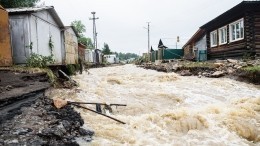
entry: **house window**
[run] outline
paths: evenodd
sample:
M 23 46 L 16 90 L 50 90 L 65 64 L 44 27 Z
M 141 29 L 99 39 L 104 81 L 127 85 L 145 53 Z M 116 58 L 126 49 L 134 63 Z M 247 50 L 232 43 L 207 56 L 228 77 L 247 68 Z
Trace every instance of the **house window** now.
M 219 29 L 219 45 L 226 44 L 227 42 L 227 27 L 226 26 Z
M 229 25 L 230 33 L 230 42 L 239 41 L 237 40 L 242 40 L 244 37 L 244 21 L 245 20 L 241 19 L 237 21 L 232 23 Z
M 217 46 L 217 31 L 214 31 L 210 33 L 210 37 L 211 47 L 213 47 Z

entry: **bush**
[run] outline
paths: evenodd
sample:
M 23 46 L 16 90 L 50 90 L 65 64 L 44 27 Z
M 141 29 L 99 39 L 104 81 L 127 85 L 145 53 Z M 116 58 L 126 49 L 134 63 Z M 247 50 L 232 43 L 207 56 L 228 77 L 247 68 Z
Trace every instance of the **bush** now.
M 248 67 L 242 68 L 243 70 L 249 73 L 255 73 L 260 72 L 260 66 L 252 66 Z
M 52 64 L 56 61 L 54 60 L 52 55 L 50 56 L 45 56 L 33 53 L 32 53 L 30 57 L 28 58 L 27 58 L 26 62 L 28 67 L 35 67 L 42 68 L 46 68 L 48 64 Z

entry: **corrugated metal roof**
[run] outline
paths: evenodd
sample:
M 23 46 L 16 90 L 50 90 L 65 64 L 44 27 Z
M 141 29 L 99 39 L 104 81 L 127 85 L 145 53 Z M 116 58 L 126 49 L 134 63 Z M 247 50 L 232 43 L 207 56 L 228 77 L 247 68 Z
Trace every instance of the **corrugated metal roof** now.
M 27 7 L 13 8 L 8 8 L 7 11 L 11 13 L 14 12 L 35 12 L 43 10 L 51 9 L 55 7 L 52 6 L 43 6 L 39 7 Z
M 61 28 L 64 28 L 64 25 L 60 18 L 55 10 L 53 6 L 43 6 L 39 7 L 29 7 L 13 8 L 9 8 L 5 10 L 9 12 L 9 14 L 12 14 L 27 13 L 39 12 L 37 11 L 47 10 L 53 17 Z

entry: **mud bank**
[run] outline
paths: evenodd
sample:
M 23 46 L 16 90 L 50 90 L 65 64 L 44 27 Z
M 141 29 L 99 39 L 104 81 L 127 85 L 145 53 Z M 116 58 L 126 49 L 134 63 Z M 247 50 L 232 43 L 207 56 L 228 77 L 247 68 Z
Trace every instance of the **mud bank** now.
M 80 127 L 83 126 L 84 122 L 79 113 L 75 112 L 72 107 L 68 106 L 61 109 L 56 109 L 53 105 L 53 101 L 46 97 L 39 97 L 33 104 L 27 107 L 23 105 L 17 112 L 20 113 L 10 120 L 6 120 L 5 122 L 0 125 L 0 145 L 79 145 L 75 142 L 75 138 L 84 136 L 87 141 L 91 141 L 91 136 L 95 133 L 92 131 L 84 129 Z
M 76 138 L 80 137 L 87 142 L 91 141 L 91 138 L 94 133 L 93 131 L 82 128 L 84 122 L 79 113 L 75 112 L 73 108 L 68 105 L 60 110 L 53 106 L 53 100 L 45 96 L 46 90 L 51 90 L 48 75 L 44 72 L 31 73 L 24 71 L 17 71 L 10 69 L 0 69 L 0 146 L 3 145 L 79 145 L 75 141 Z
M 194 62 L 179 60 L 173 60 L 169 62 L 146 63 L 145 63 L 139 66 L 142 67 L 146 69 L 150 69 L 155 70 L 162 72 L 169 72 L 167 73 L 173 72 L 177 73 L 182 76 L 190 76 L 207 77 L 212 78 L 227 77 L 240 81 L 256 84 L 260 84 L 260 60 L 252 60 L 246 61 L 240 60 L 229 59 L 225 60 L 217 60 L 205 62 Z

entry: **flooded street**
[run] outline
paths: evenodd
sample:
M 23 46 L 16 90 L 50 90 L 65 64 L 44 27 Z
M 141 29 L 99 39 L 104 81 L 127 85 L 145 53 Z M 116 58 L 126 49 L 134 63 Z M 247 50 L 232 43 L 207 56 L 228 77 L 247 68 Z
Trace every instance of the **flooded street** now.
M 72 77 L 79 83 L 78 89 L 69 90 L 63 89 L 55 90 L 51 93 L 54 97 L 61 97 L 71 101 L 115 103 L 127 104 L 127 107 L 113 107 L 113 112 L 112 116 L 125 122 L 125 125 L 86 110 L 77 109 L 83 117 L 87 126 L 95 131 L 95 135 L 91 145 L 195 145 L 260 145 L 260 87 L 240 82 L 225 78 L 211 79 L 213 78 L 182 77 L 174 73 L 165 73 L 142 69 L 132 65 L 125 65 L 123 66 L 89 69 L 90 74 L 86 73 Z M 85 145 L 83 140 L 78 140 L 80 144 Z M 87 106 L 90 108 L 95 109 L 95 106 Z

